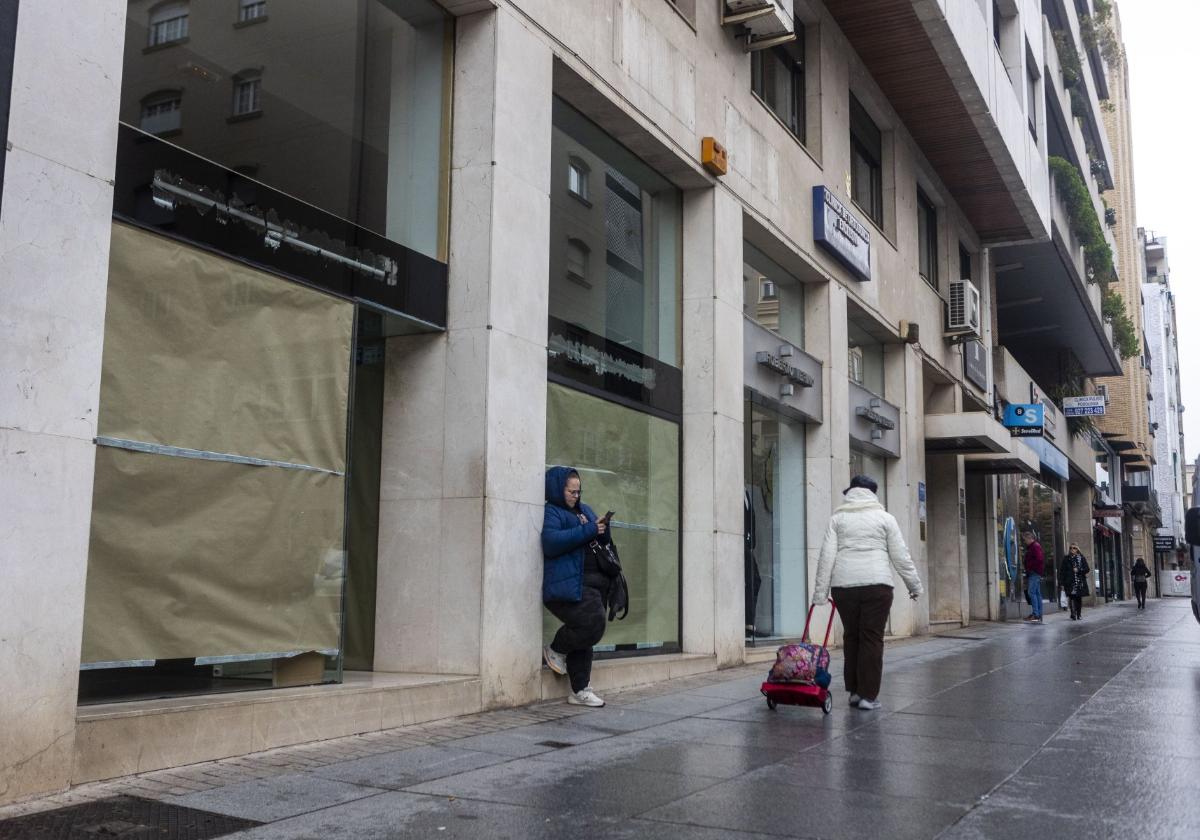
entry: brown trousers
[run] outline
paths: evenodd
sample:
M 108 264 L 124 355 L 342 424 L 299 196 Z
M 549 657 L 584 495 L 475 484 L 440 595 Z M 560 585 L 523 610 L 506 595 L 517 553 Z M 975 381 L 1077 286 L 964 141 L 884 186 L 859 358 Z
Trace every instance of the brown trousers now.
M 864 586 L 832 588 L 831 593 L 844 628 L 843 652 L 844 656 L 844 682 L 847 691 L 873 701 L 879 694 L 882 675 L 884 642 L 884 633 L 893 599 L 893 587 L 888 585 L 876 584 Z

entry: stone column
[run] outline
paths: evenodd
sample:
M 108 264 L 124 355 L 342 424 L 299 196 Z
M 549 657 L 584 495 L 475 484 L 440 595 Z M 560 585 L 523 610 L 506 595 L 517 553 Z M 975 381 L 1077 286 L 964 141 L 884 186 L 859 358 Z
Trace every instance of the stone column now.
M 842 501 L 841 493 L 849 480 L 849 407 L 847 297 L 845 289 L 835 281 L 807 287 L 805 291 L 805 350 L 823 361 L 823 423 L 808 425 L 806 446 L 808 557 L 809 593 L 813 591 L 821 548 L 831 514 Z M 828 610 L 822 609 L 814 612 L 813 625 L 823 627 L 828 620 Z M 834 621 L 834 643 L 841 643 L 841 623 Z
M 452 165 L 448 332 L 443 336 L 393 339 L 389 344 L 383 463 L 376 652 L 377 669 L 480 674 L 485 708 L 518 705 L 540 697 L 541 596 L 540 532 L 544 499 L 552 85 L 552 52 L 510 10 L 502 9 L 459 18 L 456 37 Z
M 1093 489 L 1086 481 L 1076 479 L 1066 482 L 1064 515 L 1067 540 L 1064 547 L 1073 542 L 1077 543 L 1094 569 L 1099 561 L 1095 549 L 1092 511 L 1093 507 Z M 1048 564 L 1052 562 L 1056 567 L 1062 561 L 1062 557 L 1047 557 Z M 1059 592 L 1055 591 L 1051 597 L 1057 602 Z M 1094 589 L 1094 575 L 1090 587 Z
M 890 344 L 885 346 L 886 398 L 900 407 L 900 459 L 889 461 L 888 476 L 888 495 L 889 509 L 897 519 L 926 593 L 919 601 L 909 601 L 906 589 L 898 581 L 892 615 L 892 632 L 898 635 L 915 635 L 928 632 L 930 612 L 931 564 L 928 558 L 934 557 L 930 542 L 921 540 L 918 506 L 918 483 L 926 480 L 928 464 L 926 457 L 924 435 L 923 362 L 911 344 Z M 930 498 L 928 521 L 932 524 L 933 514 Z
M 126 3 L 116 0 L 84 3 L 50 0 L 37 5 L 23 3 L 17 23 L 10 118 L 0 221 L 0 583 L 0 804 L 68 786 L 72 766 L 84 593 L 89 534 L 111 222 L 116 137 Z
M 745 617 L 743 532 L 744 446 L 742 352 L 742 212 L 739 203 L 722 188 L 685 192 L 683 211 L 684 243 L 683 284 L 683 647 L 686 652 L 716 654 L 719 666 L 739 664 L 744 658 Z

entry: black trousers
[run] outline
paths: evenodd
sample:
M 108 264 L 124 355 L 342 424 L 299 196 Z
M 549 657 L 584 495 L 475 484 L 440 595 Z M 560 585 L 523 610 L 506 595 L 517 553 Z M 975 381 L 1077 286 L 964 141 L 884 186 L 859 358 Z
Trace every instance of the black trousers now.
M 1134 590 L 1138 605 L 1139 608 L 1144 608 L 1148 583 L 1146 582 L 1133 582 Z
M 1082 607 L 1082 595 L 1068 595 L 1069 606 L 1071 615 L 1077 617 L 1081 617 Z
M 545 601 L 546 608 L 563 623 L 551 644 L 553 651 L 566 655 L 566 663 L 572 691 L 577 692 L 589 685 L 593 658 L 592 648 L 602 639 L 607 621 L 601 590 L 585 585 L 582 590 L 582 598 L 579 602 L 563 601 Z
M 844 628 L 843 650 L 845 689 L 870 701 L 876 699 L 880 690 L 883 663 L 884 633 L 893 600 L 893 587 L 883 584 L 854 587 L 833 587 L 831 593 Z

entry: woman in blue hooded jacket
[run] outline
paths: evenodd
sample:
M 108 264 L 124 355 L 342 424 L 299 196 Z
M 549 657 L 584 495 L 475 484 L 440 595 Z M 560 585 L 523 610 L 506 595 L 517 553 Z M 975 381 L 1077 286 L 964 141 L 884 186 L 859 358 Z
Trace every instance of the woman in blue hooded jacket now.
M 592 648 L 601 640 L 607 624 L 602 591 L 608 584 L 586 547 L 591 541 L 608 542 L 607 521 L 597 518 L 593 510 L 581 501 L 581 482 L 576 469 L 561 466 L 548 469 L 545 478 L 546 499 L 541 537 L 544 557 L 543 574 L 543 601 L 547 609 L 563 623 L 552 642 L 542 650 L 546 664 L 556 674 L 569 676 L 571 688 L 567 703 L 599 708 L 605 704 L 591 689 Z

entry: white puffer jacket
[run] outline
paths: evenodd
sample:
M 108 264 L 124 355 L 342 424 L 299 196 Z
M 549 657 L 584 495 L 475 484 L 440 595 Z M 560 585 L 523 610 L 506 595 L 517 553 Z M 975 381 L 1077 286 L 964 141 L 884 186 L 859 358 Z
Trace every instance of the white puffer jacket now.
M 894 585 L 893 567 L 903 580 L 910 594 L 920 595 L 923 591 L 921 582 L 895 518 L 882 507 L 874 493 L 864 488 L 852 488 L 845 495 L 846 500 L 831 516 L 821 549 L 812 602 L 818 605 L 827 603 L 830 587 L 853 587 L 877 584 Z

